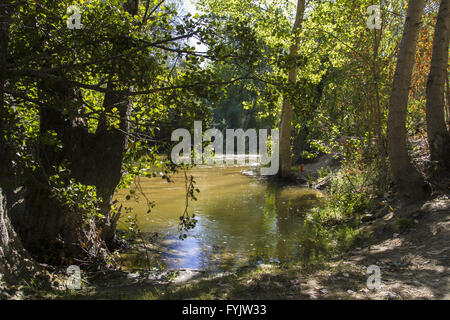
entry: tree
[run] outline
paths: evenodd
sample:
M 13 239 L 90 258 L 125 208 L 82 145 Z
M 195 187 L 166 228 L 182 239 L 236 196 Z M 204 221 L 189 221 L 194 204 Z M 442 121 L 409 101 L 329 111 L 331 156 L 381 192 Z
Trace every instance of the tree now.
M 59 76 L 51 70 L 60 63 L 49 59 L 41 66 L 50 71 L 45 75 L 38 74 L 36 78 L 41 78 L 38 87 L 44 102 L 39 103 L 39 132 L 42 137 L 55 133 L 55 137 L 61 144 L 60 149 L 45 139 L 38 139 L 36 160 L 40 168 L 33 175 L 33 182 L 24 181 L 26 210 L 10 214 L 12 222 L 28 250 L 43 257 L 53 250 L 63 250 L 61 254 L 51 258 L 54 263 L 60 258 L 76 256 L 80 253 L 81 245 L 88 246 L 88 242 L 104 241 L 111 246 L 114 239 L 116 226 L 120 213 L 112 211 L 112 197 L 122 175 L 122 164 L 128 141 L 130 108 L 126 95 L 114 92 L 116 88 L 106 87 L 103 102 L 104 111 L 99 114 L 97 127 L 93 135 L 83 118 L 84 114 L 82 91 L 67 79 L 68 73 Z M 83 221 L 87 218 L 93 222 L 93 217 L 88 218 L 84 215 L 88 212 L 77 211 L 68 199 L 64 200 L 55 194 L 52 183 L 68 186 L 70 192 L 79 190 L 80 184 L 95 186 L 98 199 L 100 219 L 94 224 Z M 125 79 L 120 72 L 106 74 L 109 79 L 108 85 L 113 82 L 125 86 L 129 83 L 129 79 Z M 119 123 L 116 127 L 108 125 L 108 114 L 113 113 L 114 107 L 119 118 Z M 125 3 L 126 10 L 131 14 L 139 4 L 138 0 Z M 115 42 L 112 46 L 116 52 L 123 52 L 124 48 L 118 48 Z M 55 49 L 43 47 L 38 50 L 44 53 Z M 70 171 L 70 176 L 60 174 L 61 169 Z M 53 18 L 48 18 L 46 22 L 51 23 Z M 84 228 L 85 223 L 88 227 Z
M 75 257 L 85 254 L 94 259 L 105 255 L 114 242 L 117 220 L 121 212 L 113 203 L 113 196 L 117 186 L 126 187 L 133 177 L 140 175 L 152 176 L 152 168 L 157 167 L 166 174 L 175 170 L 175 166 L 167 161 L 157 159 L 158 147 L 170 147 L 163 143 L 171 127 L 189 126 L 194 120 L 204 120 L 209 114 L 204 102 L 207 98 L 212 101 L 221 87 L 239 80 L 235 78 L 223 80 L 201 64 L 207 58 L 216 61 L 232 56 L 218 32 L 210 32 L 218 26 L 214 16 L 192 17 L 188 15 L 180 16 L 172 2 L 130 1 L 113 0 L 82 2 L 81 7 L 83 28 L 79 29 L 67 29 L 66 22 L 70 14 L 64 15 L 72 1 L 31 1 L 17 2 L 3 19 L 1 41 L 0 169 L 1 185 L 6 201 L 6 212 L 24 247 L 37 258 L 53 263 L 69 262 Z M 250 64 L 257 60 L 249 26 L 229 24 L 226 31 L 233 42 L 240 43 L 238 54 L 230 59 L 244 59 Z M 208 46 L 208 53 L 197 52 L 187 41 L 193 37 Z M 9 196 L 13 190 L 20 190 L 20 200 Z M 20 210 L 9 210 L 8 205 L 20 203 Z
M 406 116 L 409 92 L 414 64 L 414 59 L 416 48 L 418 32 L 425 3 L 423 0 L 410 0 L 409 3 L 397 62 L 389 105 L 388 128 L 388 153 L 394 182 L 398 191 L 403 195 L 413 199 L 419 199 L 425 196 L 424 182 L 423 179 L 417 170 L 412 164 L 408 153 L 406 127 Z
M 12 16 L 15 6 L 11 1 L 4 1 L 0 7 L 0 283 L 5 282 L 7 284 L 16 283 L 21 280 L 27 280 L 33 278 L 33 271 L 36 270 L 36 265 L 24 248 L 20 239 L 14 229 L 10 221 L 9 215 L 15 210 L 20 210 L 21 206 L 20 201 L 20 193 L 16 189 L 15 169 L 13 165 L 15 158 L 15 154 L 12 149 L 10 143 L 6 138 L 10 133 L 6 120 L 10 118 L 10 113 L 7 107 L 4 97 L 7 76 L 8 58 L 9 28 Z
M 427 101 L 426 106 L 426 117 L 428 140 L 432 161 L 438 161 L 438 168 L 450 168 L 450 135 L 447 129 L 445 121 L 445 90 L 448 61 L 449 33 L 450 23 L 449 0 L 441 0 L 439 10 L 438 16 L 435 27 L 433 50 L 431 62 L 431 67 L 428 78 L 426 92 Z
M 280 130 L 280 157 L 281 167 L 280 176 L 283 178 L 287 178 L 291 176 L 291 164 L 292 166 L 291 150 L 292 114 L 293 110 L 292 102 L 290 101 L 290 97 L 284 97 L 281 119 Z M 293 85 L 295 85 L 297 80 L 297 56 L 300 39 L 299 40 L 299 35 L 302 25 L 305 8 L 305 1 L 302 0 L 298 0 L 297 5 L 297 10 L 294 25 L 292 31 L 294 38 L 289 51 L 290 65 L 290 69 L 288 75 L 288 81 Z

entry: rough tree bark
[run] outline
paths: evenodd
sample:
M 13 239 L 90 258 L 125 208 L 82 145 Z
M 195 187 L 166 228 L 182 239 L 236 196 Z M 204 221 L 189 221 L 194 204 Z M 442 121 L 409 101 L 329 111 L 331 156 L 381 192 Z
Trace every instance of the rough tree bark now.
M 9 27 L 11 17 L 14 8 L 10 1 L 3 1 L 0 7 L 0 287 L 2 282 L 9 284 L 16 283 L 23 279 L 31 278 L 30 272 L 35 268 L 35 264 L 29 257 L 27 253 L 24 249 L 19 238 L 10 223 L 9 214 L 14 208 L 20 207 L 23 199 L 19 199 L 19 193 L 15 186 L 14 169 L 11 162 L 13 153 L 6 138 L 8 132 L 7 125 L 7 121 L 9 114 L 5 101 L 5 86 L 7 77 L 6 73 L 8 61 Z
M 293 107 L 288 97 L 284 97 L 281 119 L 280 130 L 280 156 L 281 168 L 279 175 L 283 178 L 289 178 L 291 175 L 291 167 L 292 163 L 291 152 L 292 117 Z M 297 5 L 297 9 L 295 21 L 292 31 L 294 35 L 294 43 L 291 45 L 289 55 L 292 60 L 292 66 L 288 74 L 288 81 L 293 84 L 295 84 L 297 80 L 297 55 L 300 40 L 298 34 L 302 27 L 305 5 L 305 0 L 298 0 Z
M 448 70 L 446 69 L 445 77 L 446 81 L 446 102 L 445 100 L 446 106 L 446 117 L 447 129 L 450 133 L 450 89 L 448 75 L 449 77 Z
M 417 200 L 426 196 L 424 180 L 417 170 L 412 164 L 408 153 L 407 142 L 406 119 L 408 99 L 416 49 L 418 32 L 424 8 L 424 0 L 410 0 L 404 27 L 393 83 L 392 91 L 389 104 L 388 129 L 388 154 L 390 162 L 392 174 L 397 191 L 403 196 L 407 197 L 412 200 Z
M 22 240 L 24 246 L 30 253 L 40 257 L 43 261 L 57 264 L 64 261 L 66 257 L 74 257 L 81 253 L 79 245 L 82 232 L 83 218 L 81 214 L 68 208 L 57 199 L 52 196 L 49 182 L 49 178 L 68 156 L 72 145 L 79 143 L 78 140 L 69 141 L 69 133 L 74 129 L 70 120 L 65 119 L 61 112 L 65 103 L 69 103 L 70 89 L 62 83 L 50 82 L 45 85 L 53 88 L 52 97 L 48 99 L 46 104 L 40 107 L 40 136 L 50 131 L 56 132 L 59 138 L 64 144 L 63 150 L 56 149 L 52 144 L 40 143 L 37 147 L 36 159 L 40 165 L 40 169 L 27 178 L 21 177 L 24 193 L 25 210 L 11 212 L 10 216 L 12 224 Z
M 20 241 L 17 237 L 11 225 L 8 217 L 6 211 L 6 200 L 2 188 L 0 188 L 0 285 L 2 281 L 9 282 L 10 278 L 14 277 L 15 271 L 14 271 L 20 263 L 22 259 Z M 18 254 L 13 254 L 15 250 Z
M 449 8 L 450 0 L 441 0 L 437 20 L 435 27 L 433 50 L 431 62 L 431 67 L 427 83 L 426 96 L 427 94 L 426 114 L 427 132 L 430 151 L 432 160 L 438 162 L 438 166 L 441 170 L 445 168 L 450 169 L 450 135 L 447 129 L 445 121 L 445 90 L 448 58 L 450 16 Z
M 80 152 L 73 153 L 72 165 L 73 171 L 77 177 L 82 183 L 96 186 L 97 190 L 97 195 L 102 198 L 101 212 L 105 218 L 100 227 L 102 232 L 101 237 L 109 246 L 114 246 L 116 228 L 119 217 L 118 213 L 112 213 L 111 209 L 114 192 L 122 176 L 122 168 L 123 158 L 128 146 L 129 120 L 131 109 L 131 105 L 126 97 L 117 94 L 113 92 L 107 92 L 104 98 L 104 107 L 107 112 L 115 107 L 119 110 L 120 122 L 119 129 L 109 128 L 107 124 L 107 119 L 104 115 L 100 118 L 96 132 L 91 138 L 91 142 Z
M 5 190 L 2 186 L 0 186 L 0 287 L 2 282 L 7 283 L 5 285 L 16 284 L 23 280 L 28 280 L 32 278 L 34 273 L 38 268 L 38 266 L 29 255 L 27 251 L 23 247 L 20 239 L 13 228 L 12 224 L 10 223 L 9 214 L 12 210 L 18 210 L 14 207 L 20 207 L 21 205 L 20 201 L 10 201 L 13 199 L 19 197 L 10 190 L 7 193 L 8 185 Z M 6 181 L 2 181 L 2 185 L 4 185 Z

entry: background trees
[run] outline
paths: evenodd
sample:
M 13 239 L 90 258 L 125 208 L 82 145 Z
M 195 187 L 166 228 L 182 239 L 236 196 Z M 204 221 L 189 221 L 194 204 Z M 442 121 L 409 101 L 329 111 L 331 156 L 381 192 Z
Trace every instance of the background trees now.
M 243 17 L 241 7 L 252 14 L 245 15 L 254 26 L 270 58 L 263 62 L 271 67 L 259 70 L 257 78 L 265 81 L 266 87 L 260 93 L 272 90 L 273 104 L 270 111 L 276 113 L 275 124 L 283 118 L 281 97 L 288 97 L 293 104 L 293 148 L 290 153 L 296 165 L 340 142 L 338 137 L 347 136 L 363 150 L 366 160 L 375 164 L 378 184 L 383 189 L 390 180 L 390 174 L 403 194 L 409 194 L 413 190 L 423 190 L 423 181 L 410 160 L 411 144 L 408 137 L 426 135 L 425 120 L 425 101 L 426 79 L 430 70 L 431 46 L 439 2 L 435 1 L 427 2 L 424 11 L 415 13 L 413 18 L 418 20 L 411 24 L 411 18 L 407 18 L 408 1 L 381 1 L 381 29 L 371 29 L 367 27 L 368 16 L 367 8 L 375 3 L 368 1 L 326 1 L 308 2 L 296 56 L 297 82 L 295 86 L 290 85 L 288 78 L 289 68 L 289 46 L 297 35 L 289 32 L 289 24 L 282 20 L 276 23 L 273 17 L 282 16 L 287 17 L 292 25 L 295 20 L 295 8 L 282 1 L 265 2 L 237 0 L 226 6 L 221 6 L 219 2 L 200 1 L 205 11 L 214 11 L 229 18 Z M 272 34 L 268 36 L 262 23 L 264 19 L 271 21 Z M 401 50 L 402 40 L 409 43 L 406 52 Z M 243 104 L 247 109 L 252 105 L 245 102 L 246 98 L 242 96 Z M 440 50 L 448 52 L 448 45 L 443 45 Z M 438 147 L 446 155 L 445 147 Z M 441 132 L 446 131 L 446 127 L 441 125 Z M 398 56 L 400 65 L 396 69 Z M 406 63 L 408 68 L 399 67 Z M 413 46 L 417 42 L 417 51 Z M 237 102 L 231 108 L 236 108 Z M 262 99 L 267 97 L 261 94 Z

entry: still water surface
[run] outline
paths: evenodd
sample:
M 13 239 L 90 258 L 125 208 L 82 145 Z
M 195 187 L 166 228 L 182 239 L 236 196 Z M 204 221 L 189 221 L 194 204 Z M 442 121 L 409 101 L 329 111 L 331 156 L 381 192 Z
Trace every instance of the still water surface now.
M 125 206 L 134 208 L 132 216 L 136 215 L 140 229 L 148 235 L 155 232 L 160 234 L 149 257 L 153 265 L 161 264 L 170 269 L 189 268 L 207 270 L 224 270 L 245 265 L 270 264 L 278 264 L 294 259 L 309 259 L 314 252 L 314 239 L 309 228 L 304 223 L 305 213 L 322 202 L 322 196 L 319 192 L 298 186 L 283 186 L 278 184 L 265 182 L 253 177 L 242 174 L 244 167 L 195 167 L 188 172 L 195 177 L 196 184 L 200 190 L 197 201 L 191 202 L 189 212 L 195 214 L 198 221 L 196 227 L 188 232 L 188 238 L 179 240 L 179 217 L 183 213 L 185 204 L 185 181 L 183 172 L 172 176 L 173 184 L 161 179 L 142 179 L 140 183 L 143 191 L 155 205 L 150 214 L 146 213 L 147 205 L 143 198 L 138 202 L 125 200 L 126 191 L 119 192 L 118 199 Z M 134 266 L 148 264 L 146 254 L 130 255 L 129 259 Z M 123 229 L 127 228 L 124 217 L 118 226 Z

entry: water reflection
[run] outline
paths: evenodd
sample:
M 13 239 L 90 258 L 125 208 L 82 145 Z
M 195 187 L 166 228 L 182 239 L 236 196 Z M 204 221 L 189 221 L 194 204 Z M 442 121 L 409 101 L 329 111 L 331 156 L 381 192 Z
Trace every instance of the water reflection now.
M 125 192 L 118 193 L 118 198 L 125 206 L 133 207 L 142 231 L 150 233 L 157 232 L 161 235 L 152 255 L 152 263 L 163 262 L 168 268 L 223 269 L 251 264 L 266 263 L 281 263 L 294 258 L 300 258 L 306 261 L 311 257 L 319 253 L 313 230 L 310 225 L 304 225 L 304 213 L 311 208 L 320 204 L 321 194 L 312 190 L 294 186 L 287 186 L 259 181 L 254 178 L 242 175 L 243 167 L 216 167 L 214 168 L 194 168 L 192 172 L 201 191 L 197 201 L 192 203 L 190 211 L 195 212 L 198 219 L 197 226 L 189 232 L 188 238 L 183 241 L 178 239 L 178 228 L 179 218 L 184 208 L 184 178 L 181 174 L 174 177 L 175 183 L 168 183 L 164 181 L 150 180 L 141 181 L 142 190 L 156 205 L 150 214 L 146 214 L 145 200 L 138 203 L 124 200 Z M 122 221 L 121 228 L 127 228 Z M 143 259 L 141 254 L 138 258 Z

